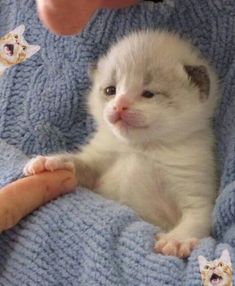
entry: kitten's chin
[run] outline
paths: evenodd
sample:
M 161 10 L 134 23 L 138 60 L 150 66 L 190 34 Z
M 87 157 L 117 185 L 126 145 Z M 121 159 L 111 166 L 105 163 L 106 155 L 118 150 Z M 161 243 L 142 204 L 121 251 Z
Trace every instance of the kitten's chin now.
M 121 121 L 114 124 L 113 124 L 109 122 L 108 124 L 109 128 L 114 135 L 119 140 L 126 143 L 142 143 L 146 141 L 146 131 L 147 133 L 148 127 L 146 126 L 133 126 L 126 123 L 122 121 Z
M 127 121 L 120 120 L 118 121 L 114 124 L 110 123 L 114 126 L 113 127 L 121 131 L 126 132 L 131 132 L 137 130 L 141 130 L 146 129 L 149 127 L 144 125 L 139 125 L 127 122 Z

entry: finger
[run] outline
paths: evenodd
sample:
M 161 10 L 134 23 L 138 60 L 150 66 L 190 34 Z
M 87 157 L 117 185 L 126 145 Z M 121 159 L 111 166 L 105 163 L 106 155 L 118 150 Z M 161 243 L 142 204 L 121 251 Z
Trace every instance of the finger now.
M 71 35 L 79 33 L 89 20 L 89 19 L 97 8 L 117 8 L 126 7 L 134 4 L 140 1 L 136 0 L 94 0 L 90 1 L 84 0 L 37 0 L 37 4 L 39 16 L 42 21 L 47 28 L 54 33 L 61 35 Z
M 28 214 L 42 205 L 59 196 L 66 193 L 71 192 L 75 189 L 76 185 L 76 180 L 74 175 L 72 172 L 65 170 L 59 170 L 54 172 L 47 172 L 32 176 L 17 180 L 16 182 L 9 184 L 0 190 L 0 230 L 4 230 L 9 228 L 16 224 L 18 221 Z
M 140 1 L 136 0 L 101 0 L 101 7 L 110 8 L 122 8 L 130 6 L 135 4 Z
M 93 1 L 81 0 L 77 1 L 71 0 L 37 0 L 38 10 L 39 16 L 42 21 L 47 28 L 54 33 L 61 35 L 72 35 L 80 32 L 99 5 L 100 0 L 91 0 Z

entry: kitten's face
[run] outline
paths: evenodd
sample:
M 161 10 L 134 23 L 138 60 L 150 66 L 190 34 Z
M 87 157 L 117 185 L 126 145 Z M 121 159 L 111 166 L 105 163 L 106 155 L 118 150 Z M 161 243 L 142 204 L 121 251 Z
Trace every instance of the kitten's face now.
M 209 95 L 209 90 L 204 91 L 206 94 L 202 94 L 200 86 L 196 86 L 191 80 L 178 54 L 169 44 L 169 37 L 161 39 L 158 35 L 149 35 L 152 39 L 153 43 L 149 43 L 148 33 L 143 35 L 124 40 L 111 49 L 110 53 L 99 61 L 97 70 L 94 76 L 94 84 L 90 102 L 92 112 L 96 118 L 100 123 L 104 121 L 110 129 L 119 139 L 135 143 L 157 141 L 170 141 L 175 139 L 200 128 L 211 115 L 211 110 L 205 111 L 207 99 Z M 206 80 L 210 81 L 206 71 L 205 76 Z M 198 60 L 197 65 L 201 67 L 201 61 Z M 189 62 L 185 61 L 186 64 L 192 64 Z M 192 61 L 196 62 L 194 56 Z M 185 50 L 189 54 L 190 50 Z M 191 56 L 186 54 L 186 58 Z M 206 82 L 202 84 L 211 84 Z
M 232 269 L 231 262 L 229 254 L 227 250 L 224 250 L 220 258 L 212 261 L 207 261 L 203 256 L 199 256 L 199 261 L 201 276 L 203 283 L 204 286 L 232 286 Z
M 5 35 L 4 37 L 0 38 L 0 62 L 6 66 L 9 66 L 23 62 L 23 61 L 31 56 L 35 53 L 40 49 L 40 47 L 36 45 L 29 45 L 25 40 L 23 37 L 24 27 L 25 26 L 21 25 L 11 32 Z

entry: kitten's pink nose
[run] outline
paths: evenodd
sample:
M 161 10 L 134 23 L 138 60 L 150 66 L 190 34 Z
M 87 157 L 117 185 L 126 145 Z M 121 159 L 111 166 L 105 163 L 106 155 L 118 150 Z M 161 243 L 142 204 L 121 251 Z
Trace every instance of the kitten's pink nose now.
M 124 111 L 128 110 L 129 108 L 129 102 L 123 98 L 121 99 L 119 99 L 113 107 L 113 108 L 116 112 L 121 113 Z
M 128 109 L 128 107 L 126 106 L 114 106 L 113 108 L 116 112 L 120 113 Z

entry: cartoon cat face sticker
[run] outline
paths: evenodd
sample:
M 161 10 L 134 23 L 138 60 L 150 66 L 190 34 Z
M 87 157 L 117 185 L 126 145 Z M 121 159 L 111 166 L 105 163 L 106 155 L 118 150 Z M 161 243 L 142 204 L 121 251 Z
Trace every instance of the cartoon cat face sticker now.
M 40 50 L 40 46 L 36 45 L 31 45 L 27 43 L 23 36 L 24 30 L 25 30 L 25 26 L 24 25 L 20 25 L 12 31 L 0 38 L 0 73 L 3 73 L 5 69 L 6 69 L 16 64 L 18 64 L 22 62 L 30 57 Z
M 200 256 L 198 258 L 202 281 L 204 286 L 232 286 L 232 266 L 230 257 L 229 253 L 227 249 L 225 249 L 222 253 L 220 258 L 216 259 L 212 261 L 207 261 L 206 257 Z

